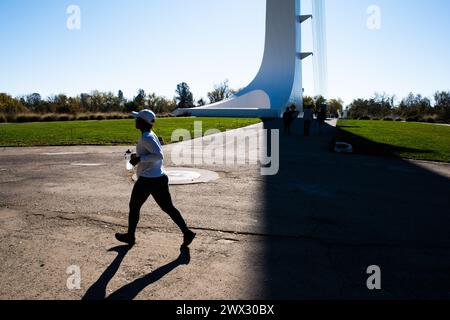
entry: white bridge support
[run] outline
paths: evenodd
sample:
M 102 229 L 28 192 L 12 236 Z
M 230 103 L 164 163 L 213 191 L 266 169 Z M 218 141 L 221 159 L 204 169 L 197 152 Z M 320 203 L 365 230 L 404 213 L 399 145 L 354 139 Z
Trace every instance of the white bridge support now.
M 301 24 L 312 16 L 310 15 L 301 15 L 300 0 L 267 0 L 265 47 L 262 64 L 258 73 L 255 78 L 247 87 L 228 99 L 217 103 L 187 110 L 194 116 L 211 117 L 243 117 L 280 118 L 286 107 L 294 103 L 301 112 L 303 91 L 302 82 L 302 67 L 301 60 L 312 54 L 301 52 Z

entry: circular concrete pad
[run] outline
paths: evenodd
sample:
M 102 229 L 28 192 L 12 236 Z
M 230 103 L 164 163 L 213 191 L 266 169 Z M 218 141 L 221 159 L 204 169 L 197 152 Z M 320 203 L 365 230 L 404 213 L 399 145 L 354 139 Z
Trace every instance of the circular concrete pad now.
M 205 183 L 219 179 L 219 175 L 215 172 L 201 169 L 187 168 L 166 168 L 166 172 L 169 178 L 169 185 L 183 185 L 194 184 Z M 133 180 L 135 181 L 137 180 L 137 176 L 133 174 Z
M 172 183 L 187 181 L 194 181 L 200 178 L 201 174 L 197 172 L 191 171 L 183 171 L 179 170 L 175 171 L 173 170 L 168 172 L 169 177 Z
M 205 183 L 219 179 L 219 175 L 215 172 L 201 169 L 189 168 L 167 168 L 166 171 L 169 177 L 169 183 L 172 185 L 181 185 L 190 184 Z
M 104 163 L 71 163 L 72 166 L 87 167 L 93 167 L 106 166 L 106 164 Z

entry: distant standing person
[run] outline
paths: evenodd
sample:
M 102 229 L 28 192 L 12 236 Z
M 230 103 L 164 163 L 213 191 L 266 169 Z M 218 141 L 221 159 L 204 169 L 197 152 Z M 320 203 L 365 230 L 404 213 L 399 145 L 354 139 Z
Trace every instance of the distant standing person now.
M 293 119 L 292 118 L 292 113 L 290 109 L 291 108 L 287 108 L 283 115 L 284 133 L 290 135 L 291 133 L 291 128 Z
M 297 106 L 293 104 L 292 104 L 290 108 L 291 110 L 291 123 L 295 121 L 294 120 L 298 118 L 299 114 L 299 112 L 297 110 Z
M 310 134 L 311 125 L 313 121 L 314 117 L 313 116 L 313 112 L 310 106 L 306 106 L 305 108 L 303 117 L 304 121 L 304 135 L 308 137 Z
M 137 172 L 138 179 L 133 189 L 129 206 L 129 219 L 128 232 L 124 234 L 117 233 L 115 238 L 119 241 L 131 245 L 135 245 L 135 235 L 140 216 L 140 212 L 141 208 L 151 194 L 156 202 L 164 212 L 166 212 L 180 229 L 184 236 L 182 247 L 186 247 L 190 245 L 195 238 L 196 234 L 189 229 L 181 214 L 173 205 L 169 189 L 169 180 L 163 165 L 164 157 L 161 145 L 159 139 L 152 130 L 156 120 L 156 116 L 151 110 L 144 110 L 139 112 L 133 112 L 132 115 L 136 120 L 135 124 L 136 128 L 141 131 L 142 135 L 138 142 L 136 149 L 136 154 L 132 154 L 130 162 L 133 166 L 138 165 Z
M 326 120 L 327 116 L 327 108 L 326 104 L 322 104 L 320 107 L 317 118 L 318 118 L 319 128 L 319 133 L 322 134 L 323 130 L 322 130 Z

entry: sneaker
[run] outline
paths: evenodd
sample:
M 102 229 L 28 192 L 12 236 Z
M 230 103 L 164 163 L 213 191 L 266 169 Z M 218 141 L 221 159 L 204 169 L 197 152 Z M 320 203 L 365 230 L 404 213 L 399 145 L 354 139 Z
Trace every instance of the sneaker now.
M 184 234 L 184 239 L 183 243 L 181 247 L 184 248 L 188 247 L 193 241 L 197 234 L 189 230 L 188 232 Z
M 127 234 L 123 234 L 117 233 L 115 236 L 115 238 L 119 241 L 127 244 L 131 246 L 133 246 L 135 243 L 135 237 Z

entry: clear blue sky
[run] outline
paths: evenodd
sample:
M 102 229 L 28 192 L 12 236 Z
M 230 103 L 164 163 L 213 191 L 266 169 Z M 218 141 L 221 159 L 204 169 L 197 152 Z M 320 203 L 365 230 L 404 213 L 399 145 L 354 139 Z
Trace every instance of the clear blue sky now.
M 237 88 L 245 86 L 255 76 L 261 61 L 264 42 L 265 0 L 59 0 L 1 0 L 0 5 L 0 91 L 16 95 L 38 92 L 45 96 L 57 93 L 73 95 L 97 89 L 103 91 L 115 91 L 122 89 L 127 97 L 133 97 L 140 88 L 172 98 L 177 83 L 184 81 L 190 85 L 196 99 L 204 97 L 214 84 L 228 78 L 232 87 Z M 369 97 L 377 90 L 402 97 L 411 91 L 430 96 L 437 90 L 450 90 L 450 18 L 450 0 L 327 0 L 327 8 L 329 92 L 331 97 L 341 97 L 347 102 L 356 97 Z M 66 29 L 67 7 L 76 3 L 81 9 L 81 29 L 73 31 Z M 381 30 L 369 30 L 365 24 L 369 16 L 366 11 L 370 5 L 378 5 L 381 10 Z M 306 94 L 313 94 L 312 63 L 307 59 L 304 65 L 304 85 Z M 304 51 L 311 51 L 310 27 L 306 26 L 303 31 Z M 304 14 L 310 11 L 310 0 L 304 0 Z

